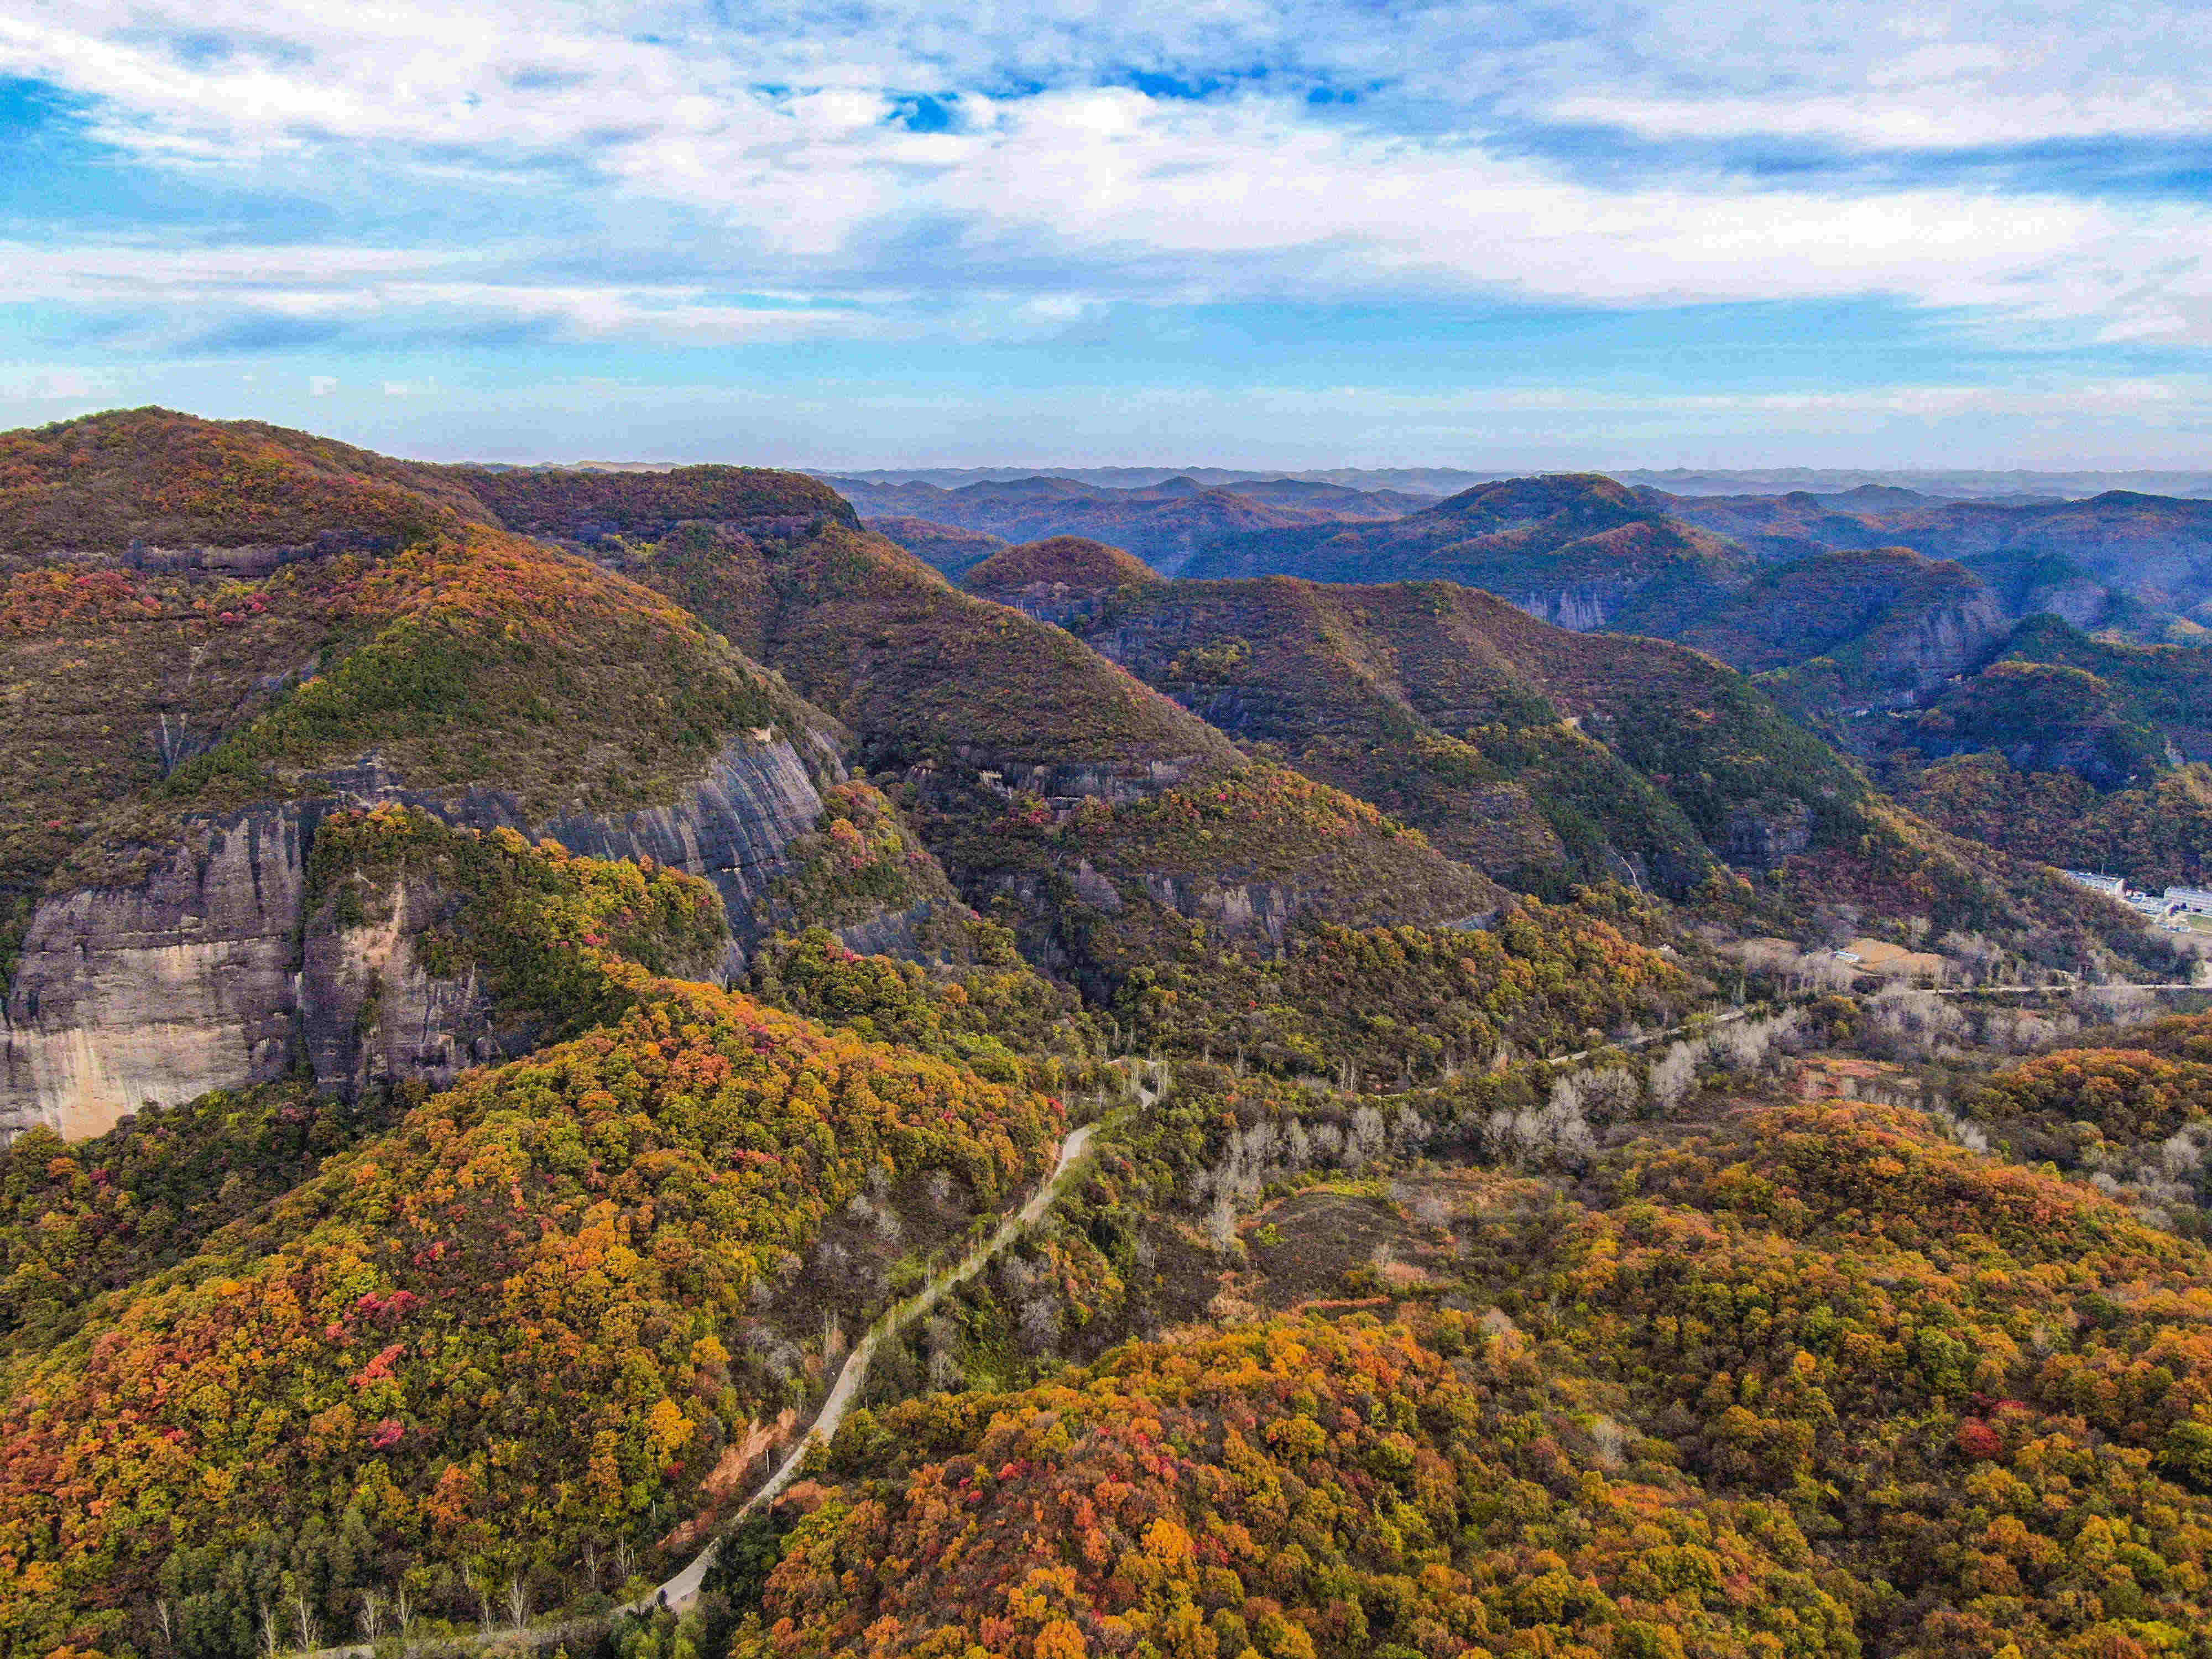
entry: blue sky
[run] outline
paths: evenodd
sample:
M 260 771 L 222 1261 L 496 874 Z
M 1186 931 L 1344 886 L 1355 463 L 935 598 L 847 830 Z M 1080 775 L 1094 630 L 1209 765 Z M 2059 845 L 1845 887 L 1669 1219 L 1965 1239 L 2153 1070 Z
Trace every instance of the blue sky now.
M 298 0 L 0 0 L 0 423 L 145 403 L 304 425 L 400 453 L 445 457 L 720 459 L 815 465 L 1037 464 L 2046 466 L 2212 465 L 2212 49 L 2193 6 L 2084 4 L 1398 3 L 1396 0 L 1036 0 L 1025 5 L 390 3 L 344 9 Z

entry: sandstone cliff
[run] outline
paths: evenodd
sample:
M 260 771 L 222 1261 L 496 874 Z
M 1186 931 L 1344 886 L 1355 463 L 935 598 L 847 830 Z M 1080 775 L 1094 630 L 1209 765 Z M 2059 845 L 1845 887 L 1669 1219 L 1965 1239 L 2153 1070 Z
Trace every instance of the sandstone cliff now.
M 831 755 L 802 756 L 789 741 L 738 733 L 672 805 L 618 816 L 574 816 L 532 824 L 511 796 L 483 789 L 442 798 L 407 791 L 373 762 L 334 777 L 330 794 L 195 822 L 145 880 L 127 887 L 84 889 L 49 897 L 33 917 L 0 1025 L 0 1135 L 43 1121 L 72 1139 L 100 1133 L 148 1100 L 175 1103 L 208 1091 L 270 1079 L 304 1062 L 331 1089 L 414 1078 L 442 1087 L 465 1065 L 499 1056 L 484 999 L 474 983 L 434 981 L 419 969 L 408 940 L 437 910 L 437 895 L 401 888 L 389 913 L 344 931 L 303 938 L 307 860 L 319 822 L 331 811 L 400 799 L 466 828 L 510 827 L 599 859 L 651 858 L 713 881 L 722 894 L 732 931 L 732 969 L 762 927 L 755 907 L 785 867 L 783 849 L 813 826 L 823 805 L 815 781 L 837 764 Z

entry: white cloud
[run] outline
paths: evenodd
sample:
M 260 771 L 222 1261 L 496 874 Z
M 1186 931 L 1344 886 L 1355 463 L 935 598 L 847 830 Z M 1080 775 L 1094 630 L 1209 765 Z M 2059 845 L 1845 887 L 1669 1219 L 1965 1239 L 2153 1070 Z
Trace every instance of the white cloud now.
M 27 403 L 74 403 L 111 397 L 118 383 L 117 376 L 104 371 L 78 368 L 0 364 L 0 398 Z
M 335 377 L 321 375 L 309 376 L 307 381 L 310 395 L 316 398 L 326 397 L 335 392 L 339 386 L 339 380 Z
M 1623 306 L 1884 294 L 2107 339 L 2212 343 L 2212 213 L 2193 201 L 2143 204 L 1966 185 L 1869 189 L 1840 178 L 1776 189 L 1695 167 L 1656 183 L 1597 184 L 1492 142 L 1516 121 L 1596 122 L 1665 140 L 1778 137 L 1861 149 L 1938 149 L 2064 137 L 2204 136 L 2203 82 L 2212 60 L 2185 7 L 2060 1 L 1901 9 L 1883 0 L 1784 0 L 1749 11 L 1683 0 L 1529 18 L 1499 3 L 1416 3 L 1384 10 L 1301 0 L 1037 1 L 956 12 L 939 3 L 592 6 L 541 0 L 471 10 L 416 0 L 342 9 L 291 0 L 84 0 L 63 9 L 0 0 L 0 71 L 46 79 L 91 100 L 98 132 L 155 163 L 261 179 L 345 205 L 362 192 L 500 192 L 599 215 L 605 267 L 640 266 L 635 278 L 574 275 L 576 246 L 441 237 L 439 248 L 217 246 L 186 252 L 116 242 L 0 250 L 21 293 L 191 319 L 240 313 L 416 333 L 507 322 L 567 338 L 719 344 L 915 332 L 1033 333 L 1106 301 L 1501 294 Z M 1265 69 L 1244 93 L 1200 101 L 1144 97 L 1124 84 L 1133 69 L 1183 76 Z M 910 91 L 959 94 L 951 130 L 915 133 L 889 118 Z M 1315 82 L 1356 88 L 1358 105 L 1317 116 L 1300 96 Z M 663 234 L 672 214 L 686 228 L 678 276 Z

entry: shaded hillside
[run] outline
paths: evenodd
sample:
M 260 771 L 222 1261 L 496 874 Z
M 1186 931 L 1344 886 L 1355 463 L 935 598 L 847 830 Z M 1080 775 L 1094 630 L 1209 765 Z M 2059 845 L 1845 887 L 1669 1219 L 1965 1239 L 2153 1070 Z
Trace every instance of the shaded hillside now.
M 1004 538 L 983 532 L 968 530 L 912 516 L 896 516 L 866 518 L 863 526 L 897 544 L 950 579 L 957 581 L 967 570 L 1010 544 Z
M 1904 702 L 1985 655 L 2006 633 L 2002 608 L 1987 587 L 1957 564 L 1929 561 L 1903 548 L 1820 555 L 1762 570 L 1728 604 L 1676 630 L 1674 636 L 1753 675 L 1787 670 L 1761 684 L 1779 701 L 1815 716 L 1847 700 L 1869 704 Z
M 2084 635 L 2055 617 L 2030 617 L 2008 638 L 2003 655 L 2012 660 L 2068 665 L 2096 676 L 2125 706 L 2130 717 L 2154 730 L 2179 753 L 2191 759 L 2212 759 L 2212 646 L 2138 646 Z
M 1424 830 L 1444 850 L 1521 885 L 1622 877 L 1686 892 L 1711 868 L 1711 860 L 1681 811 L 1598 742 L 1567 724 L 1567 714 L 1497 635 L 1552 634 L 1491 597 L 1441 585 L 1342 588 L 1277 579 L 1257 582 L 1180 582 L 1126 596 L 1084 635 L 1097 647 L 1243 741 L 1275 746 L 1298 769 L 1346 788 Z
M 1909 810 L 1948 831 L 2022 857 L 2063 867 L 2122 874 L 2135 886 L 2156 893 L 2168 886 L 2212 887 L 2212 769 L 2199 762 L 2163 770 L 2143 784 L 2105 793 L 2072 771 L 2021 772 L 1999 752 L 1966 753 L 1923 766 L 1909 757 L 1891 762 L 1884 773 L 1889 787 Z
M 2137 646 L 2084 636 L 2055 617 L 2039 617 L 2018 626 L 1997 661 L 1924 699 L 1919 711 L 1869 723 L 1855 736 L 1898 793 L 1934 822 L 2012 851 L 2069 867 L 2112 870 L 2151 890 L 2212 882 L 2212 799 L 2204 763 L 2212 754 L 2212 650 L 2203 647 Z
M 1180 581 L 1122 595 L 1085 633 L 1101 649 L 1243 740 L 1277 749 L 1302 770 L 1336 783 L 1423 829 L 1440 846 L 1522 888 L 1558 892 L 1569 884 L 1621 878 L 1686 898 L 1723 864 L 1763 878 L 1756 891 L 1800 929 L 1815 908 L 1844 902 L 1887 916 L 1934 915 L 1947 927 L 2044 928 L 2116 938 L 2128 930 L 2117 916 L 2101 920 L 2048 878 L 1955 845 L 1895 809 L 1823 743 L 1791 722 L 1739 676 L 1694 652 L 1655 641 L 1557 629 L 1489 595 L 1443 583 L 1335 587 L 1274 579 L 1255 582 Z
M 1139 489 L 1115 489 L 1051 477 L 1007 482 L 983 482 L 949 490 L 927 483 L 889 484 L 832 477 L 867 518 L 909 518 L 988 533 L 1018 543 L 1070 535 L 1094 538 L 1128 550 L 1161 571 L 1174 574 L 1202 550 L 1227 537 L 1258 530 L 1390 519 L 1425 502 L 1425 498 L 1285 480 L 1211 489 L 1180 477 Z
M 1983 579 L 2015 616 L 2050 611 L 2080 626 L 2096 625 L 2124 600 L 2144 611 L 2144 621 L 2191 613 L 2212 597 L 2212 502 L 2112 490 L 2088 499 L 2013 506 L 1963 501 L 1869 500 L 1857 496 L 1702 497 L 1637 492 L 1656 509 L 1736 538 L 1771 554 L 1798 556 L 1817 550 L 1905 545 L 1932 558 L 1954 560 Z
M 1038 962 L 1101 993 L 1165 930 L 1198 921 L 1240 949 L 1273 950 L 1298 915 L 1362 923 L 1452 921 L 1494 908 L 1498 889 L 1367 805 L 1277 769 L 1252 766 L 1225 736 L 1054 626 L 957 590 L 890 542 L 827 520 L 788 538 L 725 525 L 691 523 L 658 544 L 598 547 L 771 665 L 854 732 L 858 758 L 875 775 L 899 780 L 896 793 L 972 904 L 1003 914 Z M 1098 549 L 1107 568 L 1121 571 L 1115 549 Z
M 1899 735 L 1931 757 L 1996 751 L 2020 771 L 2069 771 L 2106 791 L 2148 779 L 2162 763 L 2162 744 L 2116 687 L 2083 669 L 2056 664 L 2006 659 L 1946 689 L 1929 708 L 1899 725 Z

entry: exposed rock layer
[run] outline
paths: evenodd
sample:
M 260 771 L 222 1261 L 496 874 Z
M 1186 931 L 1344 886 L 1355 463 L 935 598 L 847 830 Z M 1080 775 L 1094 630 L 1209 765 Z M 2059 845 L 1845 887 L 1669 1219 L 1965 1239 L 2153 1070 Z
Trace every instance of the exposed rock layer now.
M 673 805 L 618 816 L 575 816 L 532 824 L 512 796 L 485 790 L 441 798 L 408 791 L 373 763 L 332 778 L 329 794 L 195 823 L 150 876 L 133 887 L 83 889 L 47 899 L 32 920 L 0 1029 L 0 1135 L 42 1121 L 73 1139 L 101 1133 L 146 1101 L 175 1103 L 211 1090 L 275 1079 L 304 1060 L 325 1086 L 348 1091 L 372 1079 L 416 1078 L 441 1087 L 465 1065 L 495 1057 L 483 994 L 474 984 L 432 981 L 417 968 L 408 940 L 436 914 L 438 896 L 401 889 L 392 915 L 341 933 L 302 939 L 307 856 L 321 817 L 336 810 L 400 799 L 465 828 L 510 827 L 595 858 L 651 858 L 714 881 L 732 925 L 732 969 L 760 928 L 755 906 L 785 869 L 784 848 L 814 825 L 823 806 L 808 766 L 790 742 L 739 734 Z M 378 1001 L 371 1031 L 361 1017 L 374 987 Z

